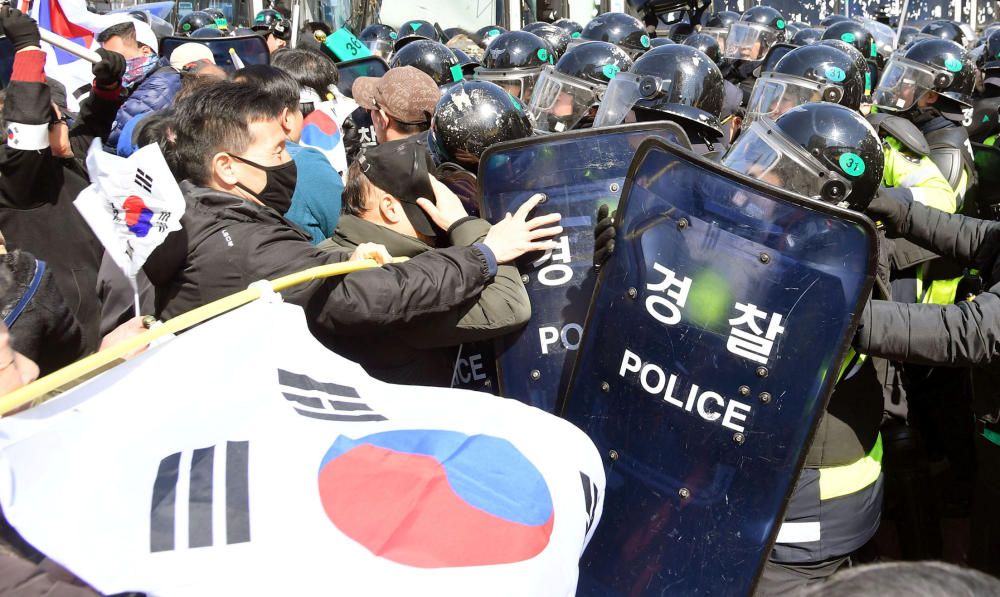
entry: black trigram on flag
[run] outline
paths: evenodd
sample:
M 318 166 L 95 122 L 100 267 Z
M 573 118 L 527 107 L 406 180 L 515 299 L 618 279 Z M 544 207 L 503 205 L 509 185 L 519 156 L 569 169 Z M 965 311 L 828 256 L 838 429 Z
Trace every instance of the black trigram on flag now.
M 581 471 L 580 474 L 582 483 L 585 502 L 585 507 L 588 517 L 586 532 L 589 533 L 595 519 L 599 493 L 597 486 L 586 474 Z
M 213 526 L 220 529 L 224 523 L 225 545 L 250 541 L 249 502 L 248 479 L 249 475 L 248 442 L 243 441 L 214 446 L 171 454 L 161 460 L 154 483 L 150 519 L 150 552 L 160 552 L 183 548 L 176 540 L 176 535 L 186 533 L 188 549 L 223 544 L 223 538 L 213 536 Z M 213 506 L 219 504 L 214 510 L 224 513 L 224 520 L 213 520 Z
M 279 369 L 278 374 L 279 383 L 282 387 L 282 395 L 293 404 L 294 410 L 299 414 L 307 417 L 331 421 L 352 422 L 367 422 L 388 420 L 382 415 L 377 413 L 362 400 L 355 388 L 334 383 L 317 381 L 308 376 Z
M 137 168 L 135 177 L 134 182 L 146 191 L 151 192 L 152 185 L 153 181 L 152 177 L 146 173 L 142 170 Z

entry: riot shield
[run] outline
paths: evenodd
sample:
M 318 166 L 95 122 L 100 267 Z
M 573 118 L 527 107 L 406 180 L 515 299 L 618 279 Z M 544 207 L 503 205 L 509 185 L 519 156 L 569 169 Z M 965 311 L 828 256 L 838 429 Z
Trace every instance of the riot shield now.
M 386 73 L 389 68 L 385 61 L 376 56 L 369 56 L 363 58 L 337 63 L 337 67 L 339 74 L 339 79 L 337 85 L 339 91 L 347 97 L 352 98 L 352 87 L 355 80 L 360 77 L 381 77 Z
M 193 42 L 205 45 L 212 51 L 216 64 L 228 73 L 232 73 L 240 68 L 239 61 L 245 65 L 258 64 L 269 64 L 270 56 L 265 39 L 258 35 L 248 35 L 246 36 L 212 38 L 166 37 L 160 41 L 160 55 L 165 58 L 169 58 L 174 49 L 183 44 Z
M 629 164 L 642 139 L 652 135 L 688 146 L 687 136 L 677 125 L 665 121 L 568 132 L 519 140 L 490 147 L 482 156 L 479 175 L 482 217 L 494 222 L 513 212 L 535 192 L 546 193 L 546 201 L 535 209 L 534 215 L 561 212 L 564 234 L 558 238 L 559 248 L 543 255 L 533 254 L 519 264 L 532 305 L 532 318 L 523 330 L 502 340 L 497 361 L 500 394 L 553 412 L 567 387 L 572 360 L 583 330 L 582 325 L 593 289 L 595 274 L 592 266 L 594 221 L 599 206 L 605 202 L 615 209 Z
M 655 140 L 645 140 L 631 165 L 616 219 L 616 252 L 601 270 L 562 415 L 586 431 L 604 457 L 608 480 L 604 518 L 582 559 L 579 595 L 749 595 L 768 555 L 815 426 L 829 398 L 875 276 L 876 235 L 873 224 L 864 216 L 820 203 L 741 177 L 690 153 Z

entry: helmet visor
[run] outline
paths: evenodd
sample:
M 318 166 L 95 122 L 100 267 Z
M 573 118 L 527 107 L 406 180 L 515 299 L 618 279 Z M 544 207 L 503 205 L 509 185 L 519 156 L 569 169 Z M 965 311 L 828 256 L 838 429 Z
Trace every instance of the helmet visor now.
M 796 144 L 789 141 L 774 126 L 774 122 L 765 116 L 753 123 L 737 140 L 722 159 L 722 164 L 730 169 L 766 183 L 812 198 L 822 197 L 824 188 L 832 179 L 843 184 L 845 197 L 850 194 L 850 183 L 826 168 Z
M 927 91 L 934 89 L 935 73 L 926 66 L 901 58 L 892 58 L 888 63 L 876 89 L 873 94 L 873 102 L 880 108 L 892 111 L 904 111 L 912 108 Z
M 721 52 L 724 56 L 728 32 L 728 28 L 712 27 L 704 27 L 698 32 L 700 33 L 712 36 L 718 44 Z
M 388 61 L 393 49 L 393 45 L 389 40 L 379 39 L 371 39 L 367 45 L 371 53 Z
M 634 74 L 620 71 L 611 81 L 598 109 L 593 126 L 595 128 L 614 126 L 623 123 L 635 104 L 641 98 L 640 85 L 640 77 Z
M 541 69 L 529 69 L 513 71 L 492 70 L 481 68 L 475 70 L 475 79 L 495 83 L 514 97 L 525 103 L 531 96 Z
M 561 132 L 573 129 L 590 111 L 600 100 L 599 93 L 604 91 L 600 86 L 587 84 L 557 72 L 550 66 L 546 66 L 540 75 L 531 96 L 527 111 L 532 118 L 534 129 L 545 132 Z
M 794 78 L 776 77 L 762 77 L 757 80 L 752 91 L 748 102 L 746 120 L 751 122 L 763 116 L 767 116 L 774 119 L 794 107 L 808 103 L 820 101 L 823 95 L 821 83 Z
M 762 59 L 766 54 L 769 48 L 777 41 L 778 35 L 777 31 L 757 24 L 739 21 L 732 24 L 725 44 L 724 57 L 732 59 L 754 61 Z

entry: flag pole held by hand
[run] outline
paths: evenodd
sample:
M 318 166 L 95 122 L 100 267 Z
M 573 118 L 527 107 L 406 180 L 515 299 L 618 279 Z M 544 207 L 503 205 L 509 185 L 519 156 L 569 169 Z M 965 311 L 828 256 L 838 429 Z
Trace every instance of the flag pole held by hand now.
M 94 64 L 101 62 L 102 58 L 98 53 L 66 39 L 54 33 L 43 28 L 39 28 L 40 38 L 53 46 Z

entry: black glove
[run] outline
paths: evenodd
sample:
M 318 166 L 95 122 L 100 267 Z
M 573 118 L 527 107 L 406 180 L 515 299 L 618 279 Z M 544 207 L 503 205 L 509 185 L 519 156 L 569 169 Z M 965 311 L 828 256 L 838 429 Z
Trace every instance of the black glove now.
M 0 28 L 13 45 L 15 52 L 30 47 L 40 47 L 40 35 L 37 23 L 32 19 L 15 8 L 5 5 L 0 8 Z
M 905 224 L 907 212 L 913 199 L 912 191 L 905 188 L 891 188 L 879 187 L 870 204 L 863 210 L 872 220 L 883 224 L 890 238 L 897 237 L 900 233 L 900 226 Z
M 595 268 L 600 268 L 614 252 L 616 231 L 608 205 L 604 204 L 599 207 L 597 214 L 597 222 L 594 233 L 595 239 L 593 261 Z
M 108 50 L 100 48 L 95 51 L 101 56 L 102 60 L 92 66 L 92 71 L 95 78 L 95 84 L 97 88 L 112 90 L 120 86 L 122 77 L 126 68 L 126 61 L 122 55 Z

